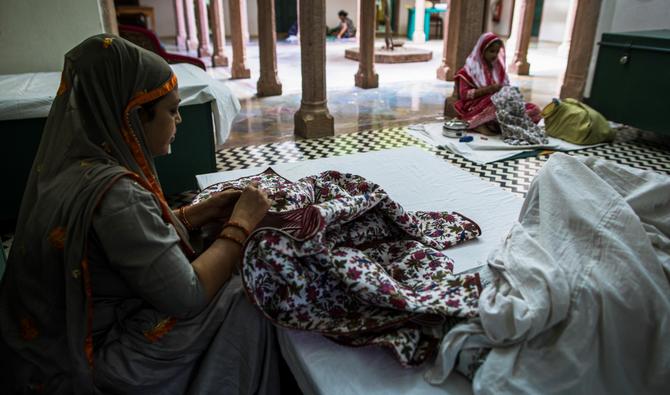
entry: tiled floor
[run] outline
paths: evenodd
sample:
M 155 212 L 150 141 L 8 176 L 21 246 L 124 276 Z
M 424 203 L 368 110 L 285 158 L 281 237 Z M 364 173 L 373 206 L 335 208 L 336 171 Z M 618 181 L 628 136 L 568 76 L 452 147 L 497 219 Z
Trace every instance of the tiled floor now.
M 520 196 L 524 196 L 534 176 L 551 154 L 543 154 L 536 156 L 481 165 L 469 161 L 444 149 L 433 147 L 409 135 L 406 127 L 393 127 L 384 129 L 365 131 L 318 139 L 280 142 L 218 149 L 217 154 L 217 168 L 222 171 L 251 167 L 262 167 L 276 164 L 365 152 L 408 146 L 418 146 L 452 164 L 457 166 Z M 621 128 L 614 143 L 573 152 L 572 155 L 596 156 L 641 169 L 647 169 L 670 175 L 670 146 L 667 141 L 660 141 L 652 135 L 630 128 Z M 190 191 L 170 198 L 170 203 L 174 207 L 189 203 L 196 191 Z M 11 244 L 11 234 L 2 235 L 3 246 L 7 252 Z
M 409 42 L 405 45 L 433 51 L 433 57 L 431 61 L 403 64 L 376 64 L 375 68 L 379 76 L 379 88 L 366 90 L 354 87 L 354 76 L 359 64 L 344 57 L 345 49 L 357 46 L 353 41 L 328 42 L 326 48 L 327 63 L 326 68 L 328 108 L 335 120 L 335 135 L 367 130 L 401 126 L 432 120 L 442 115 L 444 99 L 452 93 L 454 83 L 436 80 L 436 71 L 441 62 L 442 54 L 442 40 L 431 40 L 425 43 L 417 44 Z M 300 105 L 301 93 L 300 46 L 280 41 L 277 45 L 278 75 L 283 87 L 283 96 L 256 98 L 256 82 L 259 74 L 258 43 L 253 41 L 247 46 L 247 64 L 251 71 L 251 79 L 231 80 L 229 67 L 210 68 L 208 72 L 215 78 L 223 81 L 240 100 L 242 108 L 233 125 L 231 135 L 224 147 L 233 147 L 295 140 L 293 118 Z M 559 53 L 557 43 L 533 42 L 530 47 L 528 57 L 531 67 L 531 76 L 510 76 L 512 83 L 520 87 L 526 99 L 541 106 L 548 104 L 558 94 L 560 74 L 565 70 L 565 56 Z M 376 47 L 383 46 L 383 40 L 377 40 Z M 232 52 L 228 46 L 228 56 Z

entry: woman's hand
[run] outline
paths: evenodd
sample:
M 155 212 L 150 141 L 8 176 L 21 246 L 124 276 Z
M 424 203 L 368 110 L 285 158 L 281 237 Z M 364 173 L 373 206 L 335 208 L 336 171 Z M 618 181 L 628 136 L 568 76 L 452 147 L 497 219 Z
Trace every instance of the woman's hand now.
M 235 204 L 241 195 L 241 191 L 228 190 L 213 195 L 209 198 L 196 204 L 184 208 L 184 214 L 191 225 L 195 228 L 199 228 L 208 223 L 217 220 L 221 220 L 230 217 L 232 211 Z
M 271 203 L 264 191 L 258 189 L 256 185 L 250 183 L 244 190 L 239 197 L 231 215 L 230 220 L 232 222 L 236 222 L 245 227 L 248 231 L 252 231 L 265 216 L 270 207 Z
M 490 86 L 489 85 L 489 89 L 491 93 L 496 93 L 502 89 L 503 85 L 499 84 L 494 84 Z

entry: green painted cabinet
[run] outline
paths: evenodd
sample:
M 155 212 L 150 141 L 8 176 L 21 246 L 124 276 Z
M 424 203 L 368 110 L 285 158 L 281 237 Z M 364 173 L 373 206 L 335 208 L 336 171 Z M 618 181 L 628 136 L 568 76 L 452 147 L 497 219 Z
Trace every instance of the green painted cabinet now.
M 670 90 L 670 29 L 626 33 L 604 33 L 599 44 L 599 50 L 591 92 L 585 102 L 603 114 L 609 120 L 622 123 L 645 130 L 670 134 L 667 115 L 670 102 L 667 95 Z
M 165 194 L 169 195 L 197 188 L 195 174 L 216 172 L 215 148 L 211 102 L 201 104 L 179 107 L 183 122 L 178 126 L 176 139 L 172 145 L 172 154 L 162 157 L 156 158 L 157 171 Z M 0 196 L 0 225 L 12 227 L 17 216 L 26 182 L 40 141 L 46 118 L 26 119 L 0 121 L 0 167 L 3 177 L 3 187 Z

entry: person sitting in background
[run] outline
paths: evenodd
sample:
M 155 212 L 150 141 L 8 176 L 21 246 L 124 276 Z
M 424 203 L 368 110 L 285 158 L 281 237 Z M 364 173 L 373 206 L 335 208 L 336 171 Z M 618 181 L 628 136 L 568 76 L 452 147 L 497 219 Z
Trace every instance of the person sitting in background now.
M 331 29 L 328 33 L 329 35 L 334 36 L 339 39 L 344 38 L 351 38 L 355 37 L 356 33 L 356 29 L 354 25 L 352 19 L 348 18 L 348 14 L 345 10 L 340 10 L 338 14 L 340 21 L 339 25 L 335 28 Z
M 481 35 L 474 48 L 468 57 L 464 66 L 455 74 L 455 89 L 458 94 L 458 100 L 453 104 L 459 119 L 469 122 L 469 128 L 487 134 L 495 133 L 499 130 L 496 119 L 496 107 L 490 98 L 504 86 L 509 85 L 509 79 L 505 67 L 505 52 L 502 40 L 496 34 L 488 32 Z M 537 106 L 531 103 L 526 103 L 526 113 L 537 124 L 541 118 L 541 111 Z

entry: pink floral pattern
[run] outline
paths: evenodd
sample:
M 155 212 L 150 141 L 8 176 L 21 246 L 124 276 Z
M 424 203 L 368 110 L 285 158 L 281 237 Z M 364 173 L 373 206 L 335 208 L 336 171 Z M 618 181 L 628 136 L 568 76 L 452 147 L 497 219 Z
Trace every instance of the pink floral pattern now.
M 417 317 L 470 317 L 477 314 L 480 285 L 478 275 L 453 275 L 453 261 L 441 251 L 481 235 L 480 226 L 459 213 L 435 212 L 407 212 L 389 197 L 383 189 L 359 176 L 331 171 L 304 178 L 294 183 L 282 178 L 270 169 L 262 174 L 219 184 L 209 187 L 196 197 L 195 202 L 205 199 L 212 193 L 232 188 L 241 190 L 248 183 L 254 181 L 267 192 L 273 203 L 269 214 L 249 238 L 245 247 L 242 274 L 248 296 L 270 320 L 280 326 L 318 332 L 349 345 L 379 344 L 390 347 L 403 365 L 422 363 L 437 343 L 436 337 L 425 335 L 427 323 L 418 324 Z

